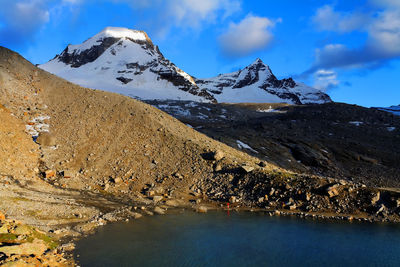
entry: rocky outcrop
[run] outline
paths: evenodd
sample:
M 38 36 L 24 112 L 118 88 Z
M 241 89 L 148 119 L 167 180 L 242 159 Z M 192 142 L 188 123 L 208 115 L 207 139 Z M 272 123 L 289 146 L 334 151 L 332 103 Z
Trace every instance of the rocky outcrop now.
M 58 245 L 55 241 L 44 233 L 32 227 L 26 225 L 14 220 L 6 220 L 4 216 L 0 216 L 0 265 L 11 266 L 67 266 L 73 266 L 72 262 L 65 259 L 61 254 L 57 253 L 56 249 Z

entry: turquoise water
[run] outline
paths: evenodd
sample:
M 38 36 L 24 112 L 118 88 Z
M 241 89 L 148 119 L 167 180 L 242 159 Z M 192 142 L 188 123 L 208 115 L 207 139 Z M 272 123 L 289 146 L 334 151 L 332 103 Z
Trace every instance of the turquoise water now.
M 211 212 L 204 214 L 186 212 L 182 214 L 147 217 L 142 218 L 133 222 L 110 224 L 100 229 L 96 234 L 82 240 L 77 245 L 76 258 L 81 266 L 400 266 L 400 226 L 391 224 L 345 223 L 305 220 L 286 217 L 270 217 L 266 215 L 246 212 L 238 213 Z

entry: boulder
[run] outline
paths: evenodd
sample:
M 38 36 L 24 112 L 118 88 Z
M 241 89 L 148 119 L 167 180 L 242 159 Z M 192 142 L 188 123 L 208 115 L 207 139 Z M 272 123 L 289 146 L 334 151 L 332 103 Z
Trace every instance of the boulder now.
M 41 132 L 36 140 L 36 144 L 37 143 L 43 146 L 55 146 L 56 144 L 56 140 L 55 136 L 48 132 Z
M 266 167 L 267 165 L 268 164 L 264 161 L 261 161 L 261 163 L 260 161 L 258 165 L 261 167 Z
M 381 204 L 379 208 L 376 213 L 376 215 L 377 215 L 386 211 L 386 206 L 382 204 Z
M 160 202 L 163 198 L 162 196 L 153 196 L 153 202 L 156 203 Z
M 165 205 L 173 207 L 177 207 L 183 204 L 182 202 L 181 204 L 181 201 L 173 199 L 169 199 L 171 200 L 166 200 L 165 203 Z
M 46 170 L 45 173 L 45 177 L 47 178 L 51 178 L 56 176 L 56 172 L 53 170 Z
M 155 195 L 155 191 L 151 190 L 147 190 L 149 191 L 146 191 L 146 196 L 149 197 L 153 197 Z
M 10 232 L 8 230 L 9 224 L 5 223 L 4 224 L 0 226 L 0 234 L 6 234 Z
M 206 213 L 208 209 L 206 208 L 208 207 L 203 206 L 199 206 L 196 210 L 197 212 L 202 213 Z
M 396 207 L 399 208 L 400 206 L 400 199 L 397 199 L 396 202 Z
M 223 157 L 224 159 L 224 153 L 222 151 L 218 150 L 215 150 L 217 151 L 204 153 L 200 156 L 204 157 L 202 158 L 206 160 L 218 161 L 222 159 Z
M 165 190 L 164 189 L 163 187 L 159 186 L 155 187 L 154 186 L 153 191 L 158 194 L 163 194 Z
M 338 186 L 336 183 L 335 185 L 329 186 L 327 189 L 327 193 L 330 198 L 335 196 L 339 195 Z
M 380 200 L 380 193 L 379 191 L 372 197 L 371 202 L 371 204 L 374 205 Z
M 0 221 L 1 221 L 5 220 L 5 216 L 1 211 L 0 213 Z
M 29 226 L 25 225 L 19 225 L 15 228 L 14 233 L 14 234 L 19 235 L 28 235 L 32 233 L 32 229 Z
M 215 163 L 214 170 L 216 172 L 218 172 L 222 170 L 222 165 L 218 163 L 216 165 Z
M 142 214 L 136 212 L 132 212 L 132 216 L 134 219 L 138 219 L 142 217 Z
M 242 165 L 241 168 L 242 171 L 246 173 L 249 173 L 253 171 L 254 169 L 254 167 L 247 165 Z
M 217 161 L 218 161 L 224 158 L 224 153 L 222 151 L 218 150 L 214 152 L 213 155 L 213 159 Z
M 156 206 L 153 211 L 155 212 L 153 213 L 160 215 L 164 215 L 165 214 L 165 210 L 157 206 Z
M 10 256 L 14 254 L 17 255 L 23 255 L 25 256 L 34 255 L 38 256 L 43 254 L 48 248 L 48 247 L 44 241 L 38 239 L 34 239 L 33 242 L 29 242 L 18 245 L 0 247 L 0 254 L 1 252 L 9 256 Z

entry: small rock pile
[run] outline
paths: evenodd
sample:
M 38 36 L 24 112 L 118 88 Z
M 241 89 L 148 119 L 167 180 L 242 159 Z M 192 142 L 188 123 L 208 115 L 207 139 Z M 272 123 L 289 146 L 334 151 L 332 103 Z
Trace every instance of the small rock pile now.
M 62 254 L 57 254 L 56 247 L 59 245 L 44 233 L 38 230 L 14 220 L 7 220 L 4 214 L 0 211 L 0 266 L 11 266 L 72 266 L 72 263 L 67 261 Z

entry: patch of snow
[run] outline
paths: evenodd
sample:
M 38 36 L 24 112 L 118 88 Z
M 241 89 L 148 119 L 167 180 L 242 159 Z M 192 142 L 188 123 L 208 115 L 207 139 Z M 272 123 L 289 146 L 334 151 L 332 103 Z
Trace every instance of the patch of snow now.
M 269 108 L 265 110 L 259 109 L 255 110 L 258 112 L 264 112 L 268 113 L 273 112 L 278 112 L 280 111 L 273 109 L 270 105 Z
M 205 120 L 209 118 L 208 116 L 202 113 L 199 113 L 196 117 L 200 119 L 204 119 Z
M 363 124 L 363 122 L 359 121 L 350 121 L 349 124 L 352 124 L 356 126 L 359 126 Z
M 34 137 L 34 136 L 38 136 L 40 132 L 49 132 L 49 128 L 50 126 L 46 123 L 44 123 L 45 120 L 49 120 L 50 118 L 50 116 L 49 116 L 43 115 L 45 116 L 39 116 L 31 120 L 27 126 L 26 124 L 26 129 L 25 129 L 27 133 Z
M 67 50 L 71 53 L 79 53 L 101 43 L 103 39 L 111 37 L 114 38 L 129 38 L 135 40 L 146 41 L 147 37 L 145 33 L 141 31 L 131 30 L 126 28 L 112 27 L 106 27 L 105 29 L 91 38 L 90 38 L 81 44 L 77 45 L 69 45 Z
M 257 153 L 259 152 L 255 150 L 248 145 L 241 141 L 240 140 L 236 140 L 237 145 L 239 149 L 247 149 L 255 153 Z
M 198 103 L 194 102 L 191 101 L 191 102 L 185 104 L 185 107 L 190 107 L 195 108 L 193 107 L 198 107 Z
M 387 131 L 391 132 L 397 129 L 395 128 L 397 127 L 387 127 Z

